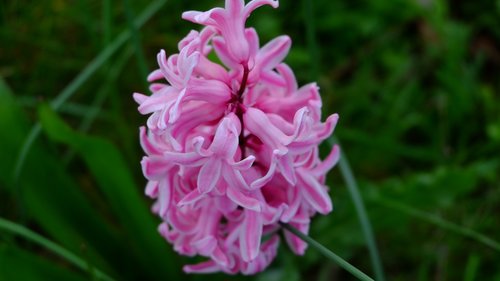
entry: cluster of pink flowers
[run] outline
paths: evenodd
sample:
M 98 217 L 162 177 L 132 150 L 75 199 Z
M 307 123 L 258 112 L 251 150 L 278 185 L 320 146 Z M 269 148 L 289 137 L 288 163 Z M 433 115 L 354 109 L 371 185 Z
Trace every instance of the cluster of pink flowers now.
M 322 162 L 319 157 L 318 145 L 332 134 L 339 115 L 333 114 L 321 123 L 321 100 L 316 83 L 312 83 L 298 88 L 292 69 L 282 62 L 290 49 L 291 39 L 281 35 L 260 48 L 258 35 L 254 29 L 245 27 L 245 23 L 251 12 L 262 5 L 278 6 L 278 0 L 254 0 L 245 5 L 244 0 L 226 0 L 224 8 L 215 8 L 205 12 L 190 11 L 183 14 L 183 18 L 205 26 L 200 32 L 192 31 L 179 43 L 179 53 L 167 56 L 163 49 L 157 56 L 159 68 L 149 75 L 151 95 L 133 94 L 141 114 L 150 114 L 146 127 L 140 129 L 141 144 L 147 155 L 142 162 L 143 172 L 148 181 L 145 193 L 156 201 L 152 209 L 164 220 L 158 229 L 180 254 L 191 256 L 199 255 L 209 258 L 203 263 L 183 267 L 186 272 L 206 273 L 220 271 L 231 273 L 253 274 L 266 268 L 275 257 L 280 238 L 277 232 L 281 223 L 290 224 L 304 233 L 308 232 L 311 217 L 316 213 L 327 214 L 333 209 L 325 184 L 325 174 L 338 162 L 339 150 L 336 146 Z M 296 254 L 303 254 L 308 245 L 290 233 L 285 233 L 286 242 Z M 213 51 L 223 65 L 208 59 Z

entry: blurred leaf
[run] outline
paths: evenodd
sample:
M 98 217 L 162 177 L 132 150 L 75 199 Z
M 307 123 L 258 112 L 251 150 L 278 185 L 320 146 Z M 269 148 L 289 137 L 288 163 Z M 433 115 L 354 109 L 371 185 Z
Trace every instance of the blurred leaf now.
M 66 172 L 58 159 L 39 141 L 35 142 L 32 152 L 27 160 L 24 172 L 19 182 L 15 184 L 11 177 L 12 164 L 21 145 L 22 141 L 28 133 L 29 123 L 23 112 L 14 100 L 12 94 L 0 77 L 0 128 L 11 128 L 9 133 L 0 136 L 0 154 L 3 158 L 0 162 L 0 188 L 4 187 L 15 198 L 19 216 L 26 216 L 26 219 L 33 219 L 52 237 L 63 246 L 74 253 L 81 253 L 84 245 L 85 253 L 94 264 L 107 271 L 109 263 L 122 264 L 121 273 L 126 274 L 134 269 L 123 265 L 123 261 L 129 260 L 130 254 L 123 246 L 123 240 L 117 232 L 112 228 L 89 202 L 83 192 L 74 182 Z
M 110 281 L 114 279 L 112 279 L 101 271 L 95 268 L 93 268 L 86 261 L 57 244 L 23 226 L 7 220 L 0 218 L 0 229 L 4 231 L 24 238 L 31 242 L 39 245 L 57 255 L 82 270 L 87 270 L 100 280 L 105 280 Z
M 11 245 L 2 245 L 0 242 L 0 281 L 18 280 L 41 281 L 51 281 L 55 280 L 80 281 L 89 280 L 81 275 L 71 271 L 53 262 L 48 261 L 46 257 L 36 255 Z
M 121 223 L 129 240 L 129 249 L 142 259 L 143 265 L 151 270 L 155 276 L 171 276 L 178 274 L 180 267 L 176 261 L 171 250 L 167 247 L 165 242 L 156 231 L 156 223 L 143 198 L 138 191 L 130 172 L 119 150 L 111 143 L 106 140 L 96 137 L 83 135 L 74 131 L 62 121 L 52 109 L 46 105 L 39 108 L 40 119 L 45 131 L 52 140 L 66 144 L 76 150 L 84 160 L 88 168 L 93 175 Z

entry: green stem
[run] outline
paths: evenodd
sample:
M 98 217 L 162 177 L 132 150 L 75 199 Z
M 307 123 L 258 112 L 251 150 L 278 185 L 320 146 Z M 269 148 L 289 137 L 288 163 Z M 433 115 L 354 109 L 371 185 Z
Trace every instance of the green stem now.
M 383 268 L 379 252 L 375 240 L 371 224 L 366 211 L 362 197 L 355 179 L 346 156 L 342 153 L 339 163 L 341 173 L 353 202 L 357 213 L 358 219 L 360 222 L 365 241 L 366 241 L 375 275 L 377 280 L 381 281 L 385 280 Z M 335 137 L 328 140 L 331 146 L 340 142 Z
M 25 227 L 17 224 L 6 219 L 0 218 L 0 229 L 7 231 L 25 238 L 49 250 L 62 258 L 66 260 L 81 270 L 86 271 L 89 269 L 88 263 L 76 255 L 64 248 L 49 240 Z M 115 280 L 106 274 L 99 270 L 94 267 L 92 269 L 95 273 L 95 275 L 99 280 L 112 281 Z
M 304 234 L 295 228 L 288 224 L 281 223 L 281 226 L 295 235 L 304 241 L 317 250 L 325 256 L 333 261 L 356 277 L 360 280 L 365 281 L 375 281 L 373 279 L 337 255 L 325 247 L 321 244 L 310 237 Z
M 119 49 L 122 46 L 131 38 L 131 34 L 130 30 L 125 30 L 112 42 L 93 59 L 68 85 L 50 104 L 51 108 L 57 111 L 90 77 L 110 59 L 112 55 L 116 53 Z M 16 161 L 14 172 L 14 181 L 18 180 L 22 170 L 24 163 L 33 144 L 41 132 L 41 126 L 39 122 L 37 122 L 32 129 L 24 142 Z M 158 0 L 153 2 L 138 16 L 134 22 L 134 26 L 138 28 L 142 26 L 165 4 L 167 0 Z

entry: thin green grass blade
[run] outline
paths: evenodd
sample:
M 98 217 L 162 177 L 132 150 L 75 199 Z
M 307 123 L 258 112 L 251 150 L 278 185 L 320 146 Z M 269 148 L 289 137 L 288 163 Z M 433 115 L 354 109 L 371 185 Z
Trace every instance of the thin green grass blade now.
M 50 103 L 51 108 L 57 111 L 89 78 L 111 58 L 111 56 L 131 38 L 131 34 L 130 30 L 126 30 L 121 33 L 102 51 L 85 67 L 81 73 L 77 75 L 75 79 L 69 83 L 67 87 L 63 89 L 61 93 Z M 32 145 L 39 135 L 41 131 L 41 127 L 40 123 L 36 123 L 25 140 L 16 160 L 13 177 L 15 182 L 19 179 L 24 163 Z M 148 20 L 165 4 L 167 0 L 158 0 L 153 2 L 138 16 L 134 22 L 134 26 L 138 28 L 142 26 Z
M 422 211 L 405 204 L 383 197 L 377 194 L 374 199 L 378 203 L 384 206 L 400 212 L 404 213 L 408 215 L 419 219 L 455 233 L 472 239 L 497 251 L 500 251 L 500 242 L 497 241 L 483 234 L 477 232 L 468 228 L 461 226 L 432 214 Z
M 0 138 L 0 172 L 0 192 L 12 196 L 15 201 L 11 216 L 18 217 L 17 222 L 27 220 L 34 221 L 60 245 L 75 253 L 84 253 L 90 262 L 114 275 L 119 275 L 111 269 L 121 266 L 119 274 L 123 276 L 130 276 L 134 258 L 124 246 L 125 242 L 122 236 L 99 211 L 82 190 L 76 184 L 73 178 L 69 175 L 51 149 L 36 140 L 26 163 L 25 171 L 28 176 L 23 177 L 16 183 L 12 183 L 12 164 L 23 140 L 30 128 L 30 122 L 15 100 L 15 96 L 7 87 L 0 76 L 0 128 L 9 128 L 9 133 Z
M 84 271 L 88 271 L 89 269 L 86 261 L 76 255 L 55 243 L 49 240 L 25 227 L 17 224 L 6 219 L 0 218 L 0 229 L 14 234 L 22 237 L 37 244 L 54 253 L 72 264 L 78 268 Z M 96 277 L 101 280 L 109 281 L 114 280 L 103 272 L 98 269 L 94 268 Z
M 340 159 L 340 170 L 345 181 L 354 204 L 363 233 L 364 238 L 367 244 L 373 269 L 377 280 L 384 281 L 385 277 L 381 259 L 375 240 L 371 224 L 365 210 L 364 204 L 352 172 L 348 163 L 347 159 L 344 154 Z M 317 79 L 320 71 L 320 55 L 316 35 L 314 1 L 305 0 L 303 1 L 306 26 L 306 32 L 308 49 L 311 57 L 310 71 L 310 75 L 313 80 Z M 329 142 L 333 147 L 333 142 L 337 142 L 339 141 L 330 139 Z
M 365 281 L 375 281 L 373 279 L 337 255 L 325 247 L 321 244 L 310 237 L 304 234 L 295 228 L 288 224 L 280 223 L 282 227 L 289 231 L 301 239 L 309 244 L 309 245 L 317 250 L 325 256 L 349 272 L 360 280 Z
M 112 5 L 111 0 L 103 0 L 102 3 L 102 24 L 103 36 L 102 41 L 103 48 L 107 46 L 108 46 L 111 41 L 112 31 Z
M 318 78 L 320 70 L 319 63 L 320 59 L 320 55 L 316 37 L 315 15 L 314 8 L 314 1 L 308 0 L 304 0 L 302 4 L 304 7 L 303 11 L 306 24 L 306 35 L 307 47 L 309 52 L 311 64 L 310 63 L 309 75 L 311 80 L 314 80 Z
M 124 235 L 128 242 L 127 250 L 135 254 L 141 260 L 144 270 L 157 276 L 166 277 L 172 277 L 179 273 L 180 266 L 177 266 L 172 252 L 158 234 L 155 220 L 144 201 L 135 184 L 132 175 L 122 154 L 111 142 L 97 137 L 84 135 L 73 130 L 48 106 L 40 106 L 39 116 L 45 132 L 52 140 L 69 146 L 77 152 L 83 159 L 87 167 L 93 176 L 120 222 L 124 230 Z
M 111 67 L 106 79 L 106 83 L 98 90 L 96 95 L 89 109 L 84 116 L 79 127 L 79 131 L 85 132 L 89 130 L 93 122 L 98 116 L 103 115 L 101 113 L 103 104 L 106 99 L 111 91 L 112 87 L 116 82 L 120 74 L 123 70 L 126 64 L 129 60 L 132 54 L 132 48 L 126 48 L 123 54 L 117 60 L 115 64 Z
M 362 229 L 363 235 L 368 247 L 370 257 L 375 274 L 376 280 L 383 281 L 385 278 L 381 258 L 375 240 L 372 227 L 366 211 L 364 203 L 356 181 L 353 174 L 346 156 L 343 152 L 339 162 L 339 165 L 341 173 L 353 202 Z M 333 147 L 334 144 L 340 142 L 334 137 L 328 140 L 329 144 Z
M 84 281 L 89 280 L 87 276 L 73 270 L 67 266 L 58 264 L 61 261 L 55 261 L 47 259 L 47 257 L 37 252 L 30 252 L 10 243 L 4 244 L 0 241 L 0 281 L 17 280 L 42 281 L 53 280 L 76 281 Z
M 88 113 L 95 110 L 94 105 L 89 106 L 84 104 L 68 102 L 67 101 L 59 110 L 60 113 L 66 114 L 78 117 L 87 117 Z M 26 96 L 20 96 L 16 97 L 16 101 L 23 107 L 35 108 L 40 105 L 40 101 L 38 98 Z M 98 112 L 98 114 L 95 118 L 109 119 L 111 118 L 108 113 L 102 112 Z
M 92 124 L 98 117 L 103 115 L 101 111 L 104 102 L 112 90 L 112 87 L 116 82 L 120 74 L 129 60 L 133 52 L 132 48 L 126 48 L 123 54 L 117 60 L 115 64 L 111 66 L 106 79 L 106 82 L 97 92 L 94 99 L 88 109 L 83 116 L 82 120 L 78 129 L 81 132 L 87 132 L 91 128 Z M 73 158 L 75 154 L 75 150 L 70 150 L 65 156 L 63 162 L 67 164 Z
M 143 49 L 142 48 L 141 39 L 139 31 L 133 20 L 134 18 L 134 13 L 131 5 L 130 0 L 122 0 L 125 10 L 127 21 L 130 31 L 132 35 L 132 42 L 135 50 L 135 54 L 137 59 L 138 67 L 144 82 L 145 88 L 146 89 L 148 88 L 148 84 L 146 78 L 148 75 L 148 68 Z

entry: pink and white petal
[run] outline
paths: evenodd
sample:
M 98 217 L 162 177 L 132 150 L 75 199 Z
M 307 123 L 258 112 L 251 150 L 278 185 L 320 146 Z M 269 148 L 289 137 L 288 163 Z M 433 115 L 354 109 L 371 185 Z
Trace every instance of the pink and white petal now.
M 255 57 L 258 52 L 260 44 L 259 42 L 259 38 L 257 32 L 254 28 L 246 28 L 245 31 L 245 36 L 249 46 L 250 58 L 251 58 Z M 248 66 L 250 70 L 254 67 L 254 66 L 251 61 Z
M 287 223 L 294 218 L 301 204 L 302 199 L 298 187 L 294 187 L 293 189 L 289 190 L 288 191 L 288 207 L 284 212 L 280 219 L 283 222 Z
M 333 114 L 328 117 L 321 129 L 317 134 L 317 138 L 320 140 L 323 140 L 329 137 L 333 132 L 337 124 L 339 118 L 338 114 Z
M 156 181 L 148 181 L 148 182 L 145 189 L 145 194 L 149 197 L 155 199 L 153 198 L 157 198 L 158 194 L 158 189 L 159 183 Z
M 221 268 L 215 261 L 211 260 L 204 262 L 193 265 L 185 265 L 182 270 L 186 273 L 213 273 L 218 272 L 222 269 Z
M 198 240 L 192 242 L 192 246 L 197 250 L 199 254 L 206 256 L 210 256 L 217 246 L 217 242 L 216 238 L 212 235 L 207 235 L 209 236 L 205 236 Z
M 297 179 L 294 166 L 293 167 L 293 162 L 289 154 L 288 154 L 281 156 L 277 156 L 277 160 L 278 166 L 282 175 L 287 181 L 289 183 L 294 186 L 297 182 Z
M 314 168 L 311 172 L 313 175 L 318 177 L 327 174 L 329 170 L 331 170 L 338 162 L 340 158 L 340 149 L 338 145 L 334 145 L 331 151 L 327 157 L 319 165 Z
M 203 77 L 207 79 L 213 80 L 217 80 L 225 83 L 229 83 L 230 80 L 227 71 L 220 65 L 211 61 L 207 58 L 204 56 L 202 56 L 197 66 L 196 67 L 195 71 L 201 75 Z
M 172 195 L 172 193 L 171 176 L 169 176 L 165 179 L 163 179 L 159 182 L 158 193 L 159 210 L 158 215 L 163 218 L 166 218 L 167 213 L 171 205 Z
M 265 242 L 264 242 L 260 250 L 260 253 L 256 259 L 252 261 L 241 267 L 241 272 L 245 275 L 250 275 L 255 274 L 262 271 L 269 266 L 269 264 L 273 261 L 276 256 L 279 243 L 279 236 L 275 235 Z
M 243 17 L 246 18 L 256 9 L 264 5 L 269 5 L 273 7 L 273 8 L 277 8 L 279 5 L 279 1 L 277 0 L 251 0 L 244 8 L 243 13 Z
M 281 63 L 288 53 L 291 46 L 291 38 L 285 35 L 284 36 L 280 36 L 274 39 L 262 47 L 259 52 L 256 59 L 259 63 L 262 68 L 266 70 L 270 70 L 274 68 Z
M 332 211 L 333 207 L 332 202 L 327 192 L 325 187 L 321 184 L 311 175 L 306 171 L 299 169 L 298 174 L 301 181 L 298 186 L 301 188 L 302 194 L 311 207 L 317 211 L 322 214 L 326 214 Z
M 169 115 L 168 122 L 169 124 L 173 124 L 176 120 L 177 121 L 180 116 L 181 112 L 180 107 L 181 103 L 186 95 L 186 93 L 187 89 L 185 88 L 181 90 L 176 98 L 176 99 L 169 111 Z
M 212 44 L 214 48 L 214 50 L 218 57 L 223 63 L 225 65 L 229 68 L 232 69 L 237 69 L 239 66 L 239 62 L 236 61 L 232 56 L 228 49 L 228 47 L 225 41 L 222 37 L 216 37 L 212 39 Z
M 199 100 L 204 101 L 211 104 L 226 104 L 230 100 L 232 95 L 231 90 L 227 85 L 227 84 L 218 80 L 212 80 L 200 79 L 196 78 L 191 80 L 188 86 L 188 94 L 186 98 L 187 101 L 194 100 Z
M 274 175 L 276 170 L 277 162 L 275 157 L 273 157 L 267 173 L 262 177 L 257 179 L 253 182 L 252 182 L 250 186 L 252 190 L 258 189 L 264 186 L 269 182 L 271 181 Z M 279 151 L 275 150 L 275 154 L 276 153 Z
M 222 267 L 227 267 L 229 263 L 229 260 L 225 253 L 221 250 L 221 248 L 217 246 L 214 250 L 211 255 L 211 257 L 216 263 Z
M 234 168 L 238 170 L 247 170 L 251 168 L 256 158 L 252 154 L 244 159 L 238 162 L 229 162 L 228 160 L 228 164 L 232 166 Z M 233 161 L 232 159 L 231 161 Z
M 151 142 L 146 131 L 146 127 L 142 126 L 140 128 L 140 142 L 141 146 L 146 153 L 146 154 L 151 155 L 155 154 L 157 155 L 161 154 L 161 150 Z
M 286 64 L 284 63 L 280 63 L 276 68 L 279 74 L 283 77 L 285 81 L 286 89 L 285 93 L 291 93 L 295 92 L 298 88 L 298 84 L 295 76 L 292 69 Z
M 260 212 L 261 210 L 261 203 L 260 201 L 256 199 L 246 195 L 242 192 L 240 191 L 236 188 L 229 186 L 226 191 L 228 198 L 238 205 L 246 209 L 251 210 L 256 212 Z
M 224 164 L 223 166 L 223 170 L 222 174 L 228 186 L 228 188 L 235 188 L 241 190 L 250 190 L 250 188 L 248 184 L 243 177 L 239 171 L 228 165 Z
M 147 100 L 150 97 L 140 93 L 133 93 L 133 98 L 136 102 L 136 103 L 140 105 L 141 104 Z
M 173 71 L 169 65 L 168 60 L 172 61 L 175 60 L 178 55 L 173 55 L 167 59 L 166 53 L 163 49 L 158 53 L 157 57 L 157 61 L 161 71 L 163 75 L 172 86 L 177 88 L 181 88 L 183 84 L 183 80 L 179 78 L 177 74 Z
M 172 211 L 168 212 L 167 215 L 167 220 L 172 227 L 183 234 L 187 235 L 191 234 L 195 234 L 199 230 L 197 227 L 196 221 L 191 217 L 184 214 L 178 209 L 173 208 Z
M 204 164 L 207 160 L 205 157 L 201 156 L 195 152 L 189 152 L 185 153 L 179 152 L 171 152 L 169 151 L 164 153 L 162 158 L 167 162 L 179 165 L 184 165 L 190 167 L 194 167 L 199 166 Z
M 207 162 L 204 164 L 200 170 L 197 181 L 197 187 L 199 192 L 203 194 L 210 192 L 213 189 L 220 178 L 221 175 L 222 163 L 219 159 L 213 158 L 209 158 Z
M 144 176 L 150 180 L 159 180 L 165 176 L 168 171 L 174 167 L 168 160 L 161 156 L 151 155 L 153 156 L 144 156 L 141 162 L 142 169 Z
M 189 193 L 180 200 L 177 204 L 177 206 L 181 207 L 185 205 L 193 204 L 206 197 L 206 194 L 203 194 L 198 191 L 198 189 L 195 189 Z
M 156 81 L 161 79 L 165 79 L 161 70 L 159 69 L 157 69 L 153 71 L 147 76 L 147 81 L 150 82 Z
M 277 208 L 271 206 L 267 204 L 264 204 L 264 207 L 262 211 L 263 221 L 264 225 L 269 225 L 276 224 L 280 219 L 284 213 L 288 208 L 288 207 L 285 203 L 281 203 Z
M 248 262 L 254 260 L 258 255 L 260 251 L 260 246 L 262 235 L 262 215 L 257 212 L 249 210 L 245 210 L 245 215 L 240 233 L 240 238 L 239 240 L 241 249 L 240 250 L 243 261 Z
M 285 238 L 287 242 L 287 243 L 293 252 L 297 255 L 304 255 L 305 251 L 307 248 L 307 243 L 302 240 L 295 235 L 289 232 L 290 231 L 285 231 Z M 290 225 L 294 227 L 306 235 L 308 234 L 309 228 L 309 224 L 304 224 L 290 223 Z
M 278 149 L 283 154 L 287 152 L 285 145 L 290 143 L 291 139 L 275 126 L 271 122 L 264 112 L 256 108 L 248 108 L 243 117 L 245 126 L 246 129 L 254 135 L 258 137 L 263 143 L 270 146 L 274 149 Z

